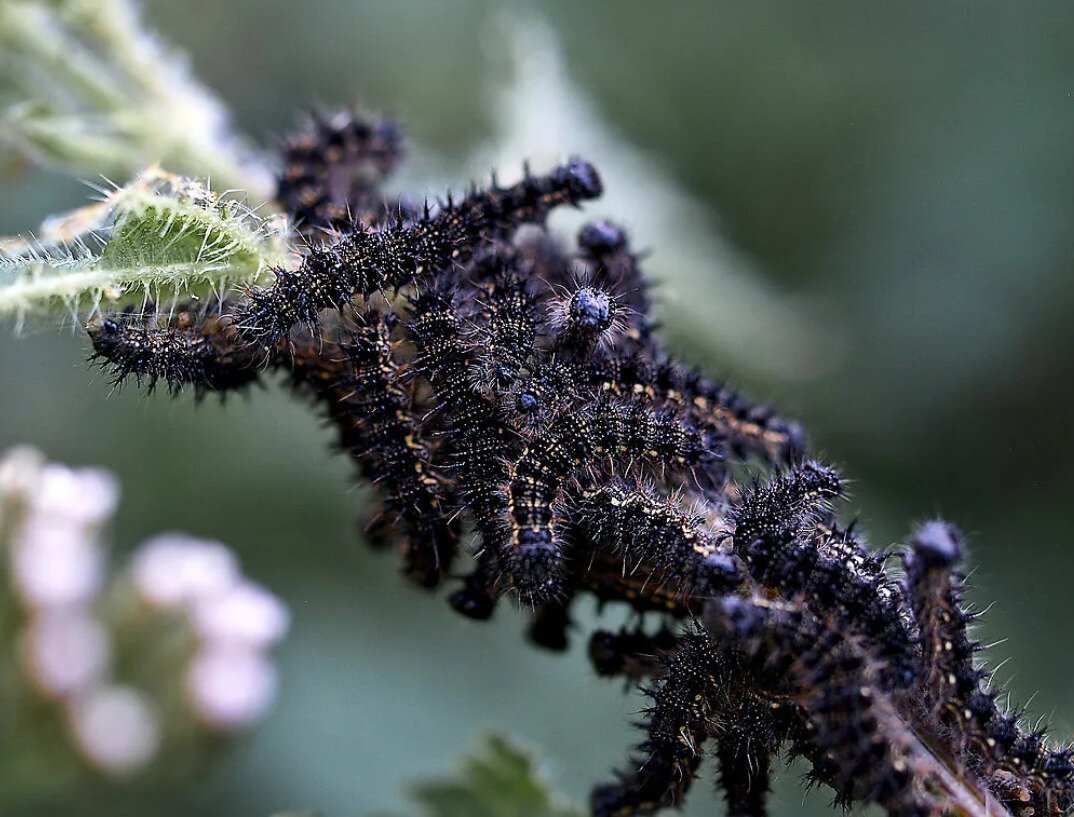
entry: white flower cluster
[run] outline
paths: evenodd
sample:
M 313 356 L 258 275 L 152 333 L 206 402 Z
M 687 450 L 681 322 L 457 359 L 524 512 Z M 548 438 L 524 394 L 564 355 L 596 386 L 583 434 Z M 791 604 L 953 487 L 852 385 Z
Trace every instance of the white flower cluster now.
M 119 487 L 113 475 L 97 469 L 74 469 L 44 461 L 39 452 L 21 447 L 0 458 L 0 571 L 9 571 L 9 583 L 0 589 L 0 600 L 10 589 L 18 632 L 15 640 L 0 639 L 0 650 L 10 648 L 17 652 L 18 681 L 33 699 L 44 699 L 83 761 L 103 772 L 121 774 L 143 770 L 177 741 L 214 743 L 210 737 L 250 725 L 264 715 L 276 697 L 277 677 L 270 653 L 288 631 L 290 614 L 279 599 L 242 575 L 236 556 L 224 545 L 181 534 L 160 534 L 138 547 L 127 569 L 110 579 L 100 535 L 119 503 Z M 9 750 L 18 751 L 19 741 L 12 741 Z
M 132 584 L 143 602 L 158 610 L 180 612 L 187 617 L 199 642 L 196 652 L 186 672 L 186 690 L 199 718 L 209 725 L 225 729 L 246 726 L 262 717 L 276 696 L 277 676 L 269 651 L 283 638 L 289 628 L 289 613 L 280 600 L 264 588 L 243 577 L 235 555 L 223 545 L 169 532 L 145 542 L 135 554 L 130 569 Z

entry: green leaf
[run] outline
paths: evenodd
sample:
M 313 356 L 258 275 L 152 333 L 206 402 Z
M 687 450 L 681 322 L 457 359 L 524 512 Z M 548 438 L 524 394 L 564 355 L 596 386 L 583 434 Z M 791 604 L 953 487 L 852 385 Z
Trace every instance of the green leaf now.
M 422 808 L 427 817 L 583 817 L 583 812 L 565 804 L 552 792 L 547 781 L 539 775 L 534 758 L 502 737 L 490 736 L 481 752 L 465 759 L 459 776 L 453 779 L 437 780 L 420 784 L 414 788 L 413 798 Z
M 267 275 L 270 268 L 287 265 L 286 225 L 281 217 L 264 220 L 236 201 L 219 197 L 199 182 L 152 168 L 127 185 L 112 191 L 99 203 L 48 221 L 34 238 L 0 240 L 0 319 L 11 316 L 20 321 L 30 314 L 63 310 L 74 313 L 81 309 L 95 310 L 105 302 L 122 303 L 185 297 L 255 283 Z

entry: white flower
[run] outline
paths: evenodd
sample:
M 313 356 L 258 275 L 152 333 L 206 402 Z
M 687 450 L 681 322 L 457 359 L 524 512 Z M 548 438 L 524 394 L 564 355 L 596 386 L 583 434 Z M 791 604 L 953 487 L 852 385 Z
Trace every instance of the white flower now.
M 85 605 L 96 595 L 102 583 L 103 573 L 102 555 L 96 544 L 82 528 L 64 519 L 53 519 L 36 514 L 25 521 L 13 545 L 11 556 L 14 585 L 24 602 L 30 607 L 52 607 Z
M 27 626 L 23 639 L 26 660 L 32 679 L 44 692 L 61 697 L 68 697 L 98 682 L 104 674 L 111 660 L 111 644 L 108 634 L 99 621 L 80 611 L 49 611 L 34 617 Z
M 0 463 L 0 500 L 9 497 L 25 496 L 37 485 L 41 469 L 44 463 L 43 454 L 29 446 L 18 446 L 7 451 Z
M 147 764 L 157 753 L 161 738 L 161 726 L 155 710 L 144 696 L 132 688 L 119 686 L 96 689 L 75 701 L 70 709 L 71 724 L 78 746 L 90 762 L 106 771 L 119 774 L 133 772 Z
M 30 496 L 31 513 L 52 518 L 65 518 L 87 527 L 101 526 L 114 512 L 119 502 L 119 485 L 115 477 L 108 472 L 98 469 L 73 469 L 57 464 L 49 464 L 42 470 L 39 483 Z
M 246 645 L 256 648 L 267 648 L 279 642 L 287 633 L 290 623 L 290 616 L 287 607 L 274 595 L 263 587 L 251 581 L 246 580 L 236 584 L 219 594 L 201 598 L 195 604 L 192 614 L 193 623 L 196 630 L 203 639 L 213 642 Z
M 187 689 L 194 708 L 200 718 L 210 725 L 226 729 L 248 726 L 263 717 L 275 699 L 278 685 L 277 673 L 270 659 L 256 649 L 234 645 L 216 645 L 202 650 L 190 664 L 187 674 Z
M 240 577 L 238 562 L 234 554 L 224 545 L 178 533 L 164 533 L 151 538 L 138 548 L 133 557 L 130 569 L 133 582 L 138 593 L 151 603 L 164 607 L 170 607 L 196 603 L 200 599 L 219 595 L 236 583 Z

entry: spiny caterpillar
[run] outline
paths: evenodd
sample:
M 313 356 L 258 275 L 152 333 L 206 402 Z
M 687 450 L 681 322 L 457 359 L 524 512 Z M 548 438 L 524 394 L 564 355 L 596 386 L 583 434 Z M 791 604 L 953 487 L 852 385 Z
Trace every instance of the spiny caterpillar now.
M 1005 711 L 979 660 L 963 598 L 963 537 L 943 521 L 923 524 L 903 551 L 901 575 L 837 518 L 846 483 L 836 469 L 811 459 L 801 427 L 678 361 L 657 337 L 646 278 L 624 230 L 602 219 L 581 227 L 575 251 L 560 245 L 543 226 L 549 211 L 599 196 L 601 178 L 580 158 L 506 188 L 496 185 L 423 207 L 381 197 L 376 187 L 402 153 L 396 126 L 380 118 L 342 115 L 320 120 L 287 144 L 278 199 L 311 246 L 295 269 L 277 269 L 275 284 L 165 316 L 126 313 L 90 324 L 95 353 L 116 377 L 222 393 L 248 385 L 262 369 L 283 369 L 297 390 L 310 396 L 338 429 L 340 442 L 380 497 L 380 512 L 369 528 L 373 542 L 400 544 L 407 575 L 426 588 L 453 579 L 450 604 L 468 618 L 487 619 L 505 594 L 531 610 L 530 639 L 553 650 L 567 647 L 573 601 L 584 594 L 634 611 L 623 630 L 595 632 L 588 651 L 598 674 L 649 683 L 644 740 L 619 778 L 594 790 L 590 807 L 596 817 L 647 814 L 681 803 L 709 750 L 732 816 L 763 816 L 771 762 L 782 750 L 807 761 L 812 781 L 832 787 L 837 804 L 876 803 L 892 815 L 1067 815 L 1074 805 L 1074 751 L 1022 727 L 1018 713 Z M 455 566 L 464 543 L 472 555 L 473 569 L 460 576 Z
M 384 202 L 377 192 L 380 184 L 402 158 L 403 151 L 402 134 L 394 121 L 381 117 L 355 117 L 342 112 L 329 116 L 314 116 L 302 132 L 287 139 L 284 148 L 283 170 L 277 180 L 277 199 L 292 218 L 296 227 L 305 234 L 316 234 L 318 230 L 347 229 L 360 220 L 375 219 L 384 215 Z
M 102 319 L 95 318 L 88 327 L 95 350 L 93 358 L 107 362 L 113 371 L 116 386 L 132 375 L 138 383 L 146 382 L 151 392 L 160 380 L 165 381 L 171 394 L 177 394 L 185 384 L 192 384 L 199 397 L 211 392 L 223 393 L 244 387 L 258 378 L 258 368 L 247 349 L 225 340 L 218 310 L 206 310 L 189 303 L 165 315 L 138 313 L 131 306 L 121 314 Z

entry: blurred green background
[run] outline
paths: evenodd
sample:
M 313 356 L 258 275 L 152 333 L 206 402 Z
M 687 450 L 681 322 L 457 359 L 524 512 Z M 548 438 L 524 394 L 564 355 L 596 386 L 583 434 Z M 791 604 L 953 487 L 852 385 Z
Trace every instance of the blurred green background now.
M 874 544 L 896 543 L 914 521 L 940 512 L 972 532 L 975 601 L 992 605 L 982 637 L 1009 638 L 992 656 L 1011 659 L 999 675 L 1065 738 L 1074 727 L 1070 524 L 1074 519 L 1074 426 L 1069 417 L 1074 388 L 1074 48 L 1074 6 L 1066 2 L 798 3 L 787 0 L 586 3 L 562 1 L 528 5 L 562 38 L 568 72 L 616 132 L 645 151 L 700 203 L 706 222 L 752 261 L 767 282 L 802 298 L 841 339 L 827 367 L 800 377 L 763 377 L 737 357 L 733 366 L 705 331 L 677 329 L 674 309 L 663 315 L 678 349 L 804 421 L 821 453 L 845 467 Z M 24 336 L 0 338 L 0 448 L 28 441 L 62 462 L 103 464 L 120 474 L 125 490 L 115 538 L 128 548 L 153 531 L 177 528 L 224 540 L 239 552 L 249 573 L 288 600 L 295 625 L 281 656 L 282 692 L 276 712 L 216 773 L 188 787 L 120 796 L 96 793 L 48 811 L 67 814 L 193 814 L 262 817 L 282 808 L 316 809 L 334 817 L 403 810 L 404 781 L 442 772 L 486 730 L 498 729 L 540 748 L 552 777 L 576 800 L 624 759 L 638 698 L 593 677 L 582 655 L 588 620 L 565 658 L 523 644 L 521 619 L 505 606 L 491 625 L 471 624 L 399 578 L 395 559 L 368 553 L 356 540 L 355 520 L 364 497 L 315 414 L 276 384 L 224 405 L 114 392 L 84 361 L 88 346 L 79 333 L 38 325 Z M 363 103 L 398 115 L 426 154 L 481 179 L 489 168 L 462 164 L 493 127 L 485 98 L 500 64 L 492 24 L 503 3 L 240 0 L 151 0 L 144 8 L 149 25 L 190 53 L 197 75 L 233 106 L 239 127 L 266 145 L 276 144 L 309 106 Z M 0 178 L 0 235 L 34 228 L 44 216 L 84 202 L 88 189 L 54 173 L 11 169 Z M 775 814 L 800 814 L 803 796 L 791 771 L 779 786 Z M 686 814 L 714 813 L 714 796 L 700 783 Z M 823 813 L 827 795 L 819 791 L 803 808 Z

